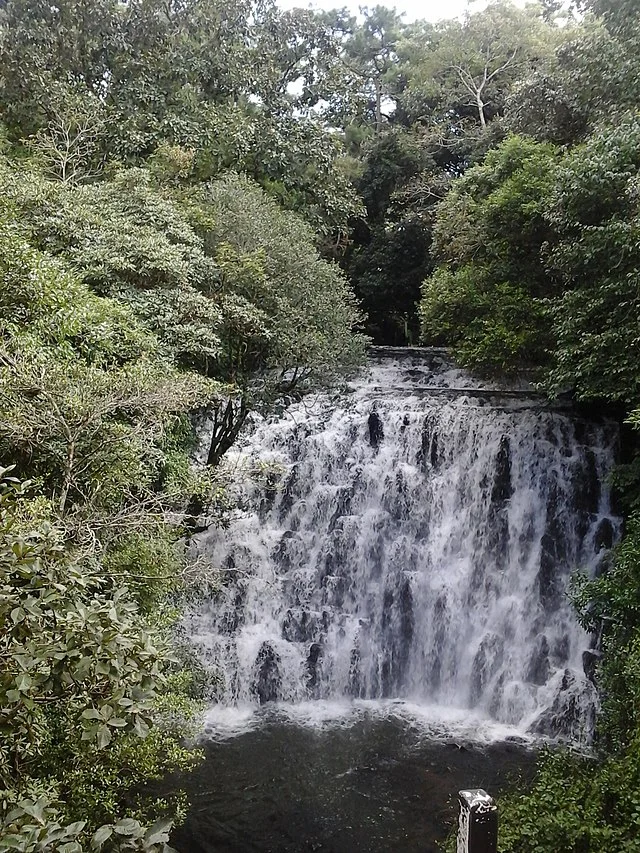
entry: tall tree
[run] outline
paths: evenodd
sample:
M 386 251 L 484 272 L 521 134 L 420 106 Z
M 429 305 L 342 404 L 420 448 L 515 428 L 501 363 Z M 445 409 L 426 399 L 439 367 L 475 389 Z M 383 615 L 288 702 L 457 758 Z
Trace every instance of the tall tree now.
M 524 78 L 547 56 L 551 55 L 558 37 L 557 29 L 544 22 L 539 7 L 529 6 L 523 11 L 505 0 L 498 0 L 483 11 L 469 15 L 463 22 L 448 21 L 429 33 L 429 37 L 422 47 L 423 33 L 421 27 L 409 34 L 407 43 L 402 46 L 402 54 L 409 61 L 402 67 L 408 82 L 402 98 L 413 107 L 408 110 L 412 120 L 450 122 L 457 115 L 462 120 L 472 117 L 484 130 L 492 118 L 502 114 L 507 96 L 516 81 Z

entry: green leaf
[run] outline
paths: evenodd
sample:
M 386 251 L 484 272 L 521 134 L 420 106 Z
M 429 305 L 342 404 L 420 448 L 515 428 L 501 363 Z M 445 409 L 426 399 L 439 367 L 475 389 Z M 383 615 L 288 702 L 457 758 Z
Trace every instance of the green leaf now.
M 113 835 L 113 827 L 110 825 L 103 825 L 96 831 L 92 837 L 91 842 L 92 849 L 96 850 L 100 850 L 105 841 L 106 841 Z
M 20 673 L 16 679 L 16 686 L 20 692 L 24 692 L 28 691 L 32 685 L 32 679 L 28 673 L 22 672 L 24 673 Z
M 97 744 L 100 749 L 104 748 L 110 743 L 112 739 L 112 735 L 107 725 L 103 725 L 98 729 L 97 734 Z
M 142 829 L 141 825 L 138 821 L 131 818 L 124 818 L 117 822 L 113 827 L 115 832 L 121 835 L 139 837 Z
M 146 738 L 150 730 L 149 725 L 138 715 L 135 720 L 133 728 L 135 733 L 142 739 Z
M 101 718 L 100 714 L 98 710 L 94 708 L 88 708 L 83 711 L 81 715 L 82 719 L 91 720 L 99 719 Z
M 11 618 L 15 625 L 16 624 L 24 621 L 26 613 L 22 607 L 16 607 L 11 612 Z
M 173 826 L 173 820 L 169 818 L 162 818 L 155 822 L 146 832 L 144 838 L 144 842 L 149 845 L 163 843 L 169 841 L 169 833 Z

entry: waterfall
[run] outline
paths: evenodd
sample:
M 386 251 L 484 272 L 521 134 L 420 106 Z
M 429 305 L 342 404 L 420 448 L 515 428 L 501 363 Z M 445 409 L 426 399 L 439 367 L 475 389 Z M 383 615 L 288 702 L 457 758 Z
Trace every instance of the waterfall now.
M 550 405 L 523 387 L 506 389 L 479 383 L 454 367 L 442 351 L 378 352 L 373 353 L 370 365 L 341 397 L 321 396 L 292 404 L 281 417 L 257 423 L 229 458 L 241 507 L 226 530 L 213 529 L 197 538 L 196 549 L 221 572 L 218 587 L 186 615 L 185 628 L 202 657 L 214 667 L 216 700 L 227 705 L 347 697 L 358 699 L 404 698 L 417 703 L 471 711 L 526 731 L 580 737 L 589 725 L 596 694 L 588 676 L 594 641 L 579 627 L 566 591 L 569 579 L 578 568 L 594 575 L 617 535 L 619 523 L 610 507 L 606 475 L 613 465 L 617 433 L 614 423 L 595 423 Z

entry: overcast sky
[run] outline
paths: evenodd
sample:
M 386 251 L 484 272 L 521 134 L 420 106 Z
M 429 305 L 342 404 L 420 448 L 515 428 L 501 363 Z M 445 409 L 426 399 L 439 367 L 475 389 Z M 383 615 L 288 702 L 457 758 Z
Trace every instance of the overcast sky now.
M 443 19 L 448 19 L 463 15 L 467 10 L 476 11 L 482 10 L 487 4 L 486 0 L 394 0 L 369 0 L 369 2 L 362 2 L 351 0 L 310 0 L 278 0 L 278 5 L 285 9 L 290 9 L 296 7 L 330 9 L 346 6 L 355 13 L 362 4 L 371 7 L 378 5 L 383 5 L 396 8 L 398 12 L 405 13 L 404 21 L 408 22 L 418 19 L 426 19 L 434 22 Z M 524 5 L 523 1 L 514 0 L 519 5 Z

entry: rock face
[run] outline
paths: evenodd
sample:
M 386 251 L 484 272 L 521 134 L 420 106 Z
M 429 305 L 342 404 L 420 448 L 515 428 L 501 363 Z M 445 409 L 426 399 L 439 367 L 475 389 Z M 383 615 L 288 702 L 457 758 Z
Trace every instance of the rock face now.
M 540 399 L 517 390 L 481 389 L 439 355 L 382 359 L 337 403 L 329 398 L 293 405 L 281 420 L 261 423 L 237 454 L 238 488 L 244 512 L 224 531 L 211 531 L 196 541 L 213 565 L 230 567 L 214 600 L 193 608 L 188 629 L 204 656 L 220 663 L 218 697 L 226 703 L 315 699 L 408 697 L 413 701 L 476 710 L 503 722 L 540 731 L 575 732 L 589 717 L 586 709 L 593 697 L 591 664 L 582 660 L 590 642 L 577 623 L 565 589 L 574 569 L 604 570 L 608 549 L 619 535 L 619 522 L 611 510 L 605 477 L 615 461 L 616 425 L 575 420 L 565 411 L 549 410 Z M 279 481 L 243 479 L 242 472 L 267 463 L 280 472 Z
M 380 416 L 375 411 L 370 414 L 368 418 L 369 442 L 373 448 L 377 448 L 384 438 L 384 434 L 383 425 Z
M 282 681 L 280 670 L 281 661 L 278 655 L 268 642 L 264 642 L 261 647 L 256 660 L 253 690 L 258 699 L 260 704 L 276 701 L 280 696 Z

